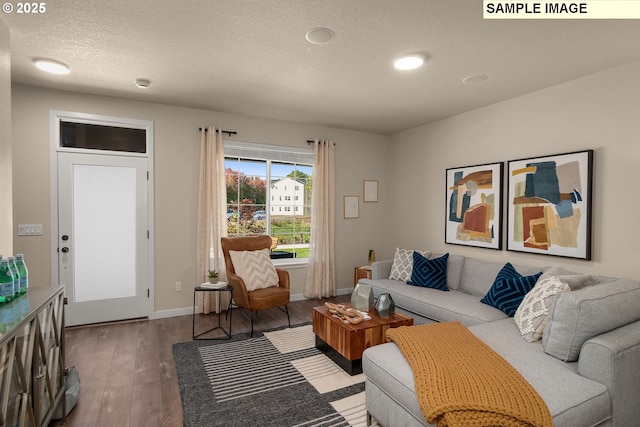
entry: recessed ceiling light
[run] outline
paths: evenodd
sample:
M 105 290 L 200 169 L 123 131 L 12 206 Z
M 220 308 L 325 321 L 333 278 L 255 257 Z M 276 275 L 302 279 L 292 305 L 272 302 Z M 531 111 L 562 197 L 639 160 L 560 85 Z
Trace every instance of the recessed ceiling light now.
M 55 74 L 63 75 L 71 73 L 69 67 L 62 63 L 57 61 L 46 59 L 35 59 L 34 62 L 36 67 L 41 70 L 47 72 Z
M 335 35 L 334 31 L 330 29 L 321 27 L 323 28 L 315 28 L 308 31 L 305 35 L 307 41 L 313 44 L 324 44 L 328 43 L 334 39 Z
M 471 75 L 466 77 L 462 79 L 463 84 L 468 85 L 474 85 L 483 83 L 489 79 L 489 76 L 485 74 L 474 74 L 476 75 Z
M 422 55 L 413 54 L 411 55 L 407 55 L 398 59 L 394 63 L 394 67 L 399 70 L 413 70 L 418 68 L 422 66 L 425 59 Z
M 150 85 L 150 81 L 146 79 L 137 79 L 135 83 L 135 85 L 139 88 L 144 89 L 148 89 Z

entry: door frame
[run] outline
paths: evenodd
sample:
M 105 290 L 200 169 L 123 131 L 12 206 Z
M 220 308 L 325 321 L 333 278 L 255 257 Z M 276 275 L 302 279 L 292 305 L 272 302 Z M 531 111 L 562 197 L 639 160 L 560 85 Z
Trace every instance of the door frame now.
M 62 152 L 68 152 L 98 155 L 109 155 L 147 158 L 148 179 L 147 192 L 148 249 L 148 269 L 147 274 L 148 280 L 147 287 L 148 291 L 147 310 L 147 318 L 152 318 L 154 313 L 155 301 L 154 255 L 155 251 L 154 234 L 154 160 L 154 121 L 56 110 L 50 110 L 49 118 L 50 126 L 50 223 L 51 237 L 50 241 L 51 265 L 51 284 L 58 284 L 59 278 L 58 244 L 59 240 L 58 201 L 58 180 L 57 153 Z M 71 148 L 60 146 L 60 125 L 61 121 L 140 129 L 146 130 L 146 153 L 139 153 Z

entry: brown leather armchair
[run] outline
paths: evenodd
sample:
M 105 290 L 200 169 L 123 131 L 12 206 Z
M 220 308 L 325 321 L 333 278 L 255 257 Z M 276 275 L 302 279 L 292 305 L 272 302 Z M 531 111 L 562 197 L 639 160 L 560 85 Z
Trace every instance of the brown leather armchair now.
M 233 288 L 233 300 L 236 305 L 249 311 L 249 317 L 251 324 L 251 336 L 253 336 L 253 330 L 254 316 L 260 310 L 276 307 L 286 313 L 289 327 L 290 325 L 290 319 L 287 306 L 290 301 L 290 284 L 288 271 L 276 268 L 280 284 L 276 287 L 271 287 L 252 291 L 248 291 L 242 278 L 236 274 L 229 251 L 251 251 L 271 248 L 273 242 L 270 236 L 266 235 L 260 235 L 258 236 L 234 237 L 221 237 L 221 244 L 225 261 L 228 284 Z

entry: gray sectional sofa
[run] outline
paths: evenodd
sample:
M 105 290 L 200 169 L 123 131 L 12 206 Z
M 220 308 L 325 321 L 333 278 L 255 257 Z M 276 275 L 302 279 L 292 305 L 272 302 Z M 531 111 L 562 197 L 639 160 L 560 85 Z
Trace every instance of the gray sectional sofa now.
M 391 294 L 398 311 L 411 315 L 416 324 L 434 322 L 459 321 L 518 370 L 535 389 L 548 406 L 555 426 L 617 426 L 622 427 L 640 425 L 640 281 L 571 273 L 559 267 L 543 268 L 515 265 L 517 272 L 525 276 L 543 272 L 542 277 L 554 276 L 569 284 L 571 290 L 559 293 L 551 299 L 541 341 L 526 342 L 515 321 L 500 310 L 480 301 L 489 290 L 504 263 L 492 263 L 473 258 L 450 254 L 446 263 L 446 280 L 449 291 L 408 285 L 405 281 L 389 279 L 393 261 L 381 261 L 372 264 L 372 279 L 360 279 L 359 283 L 371 285 L 376 296 L 385 293 Z M 363 370 L 366 377 L 366 403 L 368 413 L 385 427 L 429 426 L 418 404 L 412 371 L 395 343 L 387 343 L 366 349 L 363 356 Z M 443 254 L 428 254 L 427 259 L 433 259 Z

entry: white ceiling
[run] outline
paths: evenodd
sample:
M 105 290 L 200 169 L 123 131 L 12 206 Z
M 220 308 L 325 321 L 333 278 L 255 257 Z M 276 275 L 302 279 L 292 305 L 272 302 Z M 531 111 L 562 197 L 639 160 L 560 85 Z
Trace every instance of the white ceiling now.
M 12 80 L 18 83 L 297 122 L 389 134 L 640 59 L 640 20 L 483 20 L 481 0 L 99 0 L 59 0 L 46 2 L 46 12 L 38 15 L 0 14 L 11 30 Z M 426 65 L 417 71 L 401 72 L 394 70 L 391 62 L 401 54 L 417 52 L 428 55 Z M 33 66 L 33 58 L 39 57 L 55 59 L 67 64 L 73 72 L 66 76 L 45 75 Z M 329 27 L 337 34 L 333 41 L 325 45 L 312 45 L 305 40 L 305 32 L 315 27 Z M 464 85 L 463 77 L 486 73 L 490 78 L 481 85 Z M 150 79 L 151 87 L 145 91 L 135 87 L 134 81 L 139 78 Z

